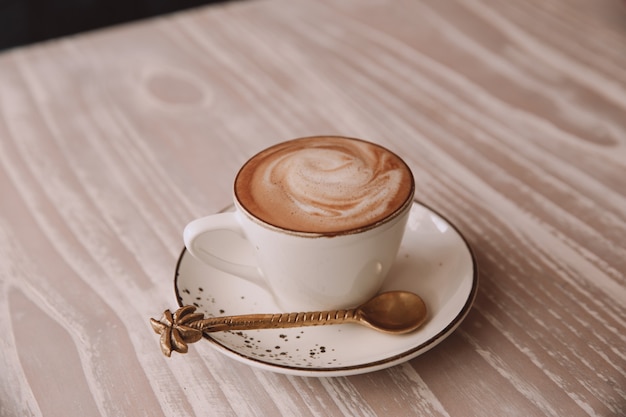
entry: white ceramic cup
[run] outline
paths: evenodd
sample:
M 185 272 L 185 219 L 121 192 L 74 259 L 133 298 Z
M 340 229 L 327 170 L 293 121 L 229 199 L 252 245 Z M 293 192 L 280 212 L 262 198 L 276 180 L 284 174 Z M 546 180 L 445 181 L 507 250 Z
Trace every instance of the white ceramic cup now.
M 244 207 L 235 189 L 234 198 L 234 211 L 224 212 L 195 220 L 188 224 L 183 232 L 186 249 L 195 257 L 213 267 L 233 275 L 233 279 L 242 278 L 260 285 L 272 294 L 279 307 L 287 311 L 311 311 L 355 307 L 375 295 L 380 288 L 397 255 L 413 200 L 414 184 L 409 168 L 402 161 L 403 169 L 408 170 L 410 177 L 410 189 L 405 192 L 406 198 L 393 210 L 374 222 L 357 228 L 330 232 L 298 231 L 268 223 Z M 219 249 L 219 239 L 223 238 L 224 233 L 236 234 L 244 239 L 235 239 L 235 247 L 224 252 L 234 258 L 228 259 Z M 242 264 L 235 254 L 250 251 L 255 253 L 256 265 Z M 379 146 L 362 141 L 366 146 Z M 356 141 L 348 138 L 338 138 L 339 140 Z M 228 238 L 228 245 L 232 245 L 233 239 Z

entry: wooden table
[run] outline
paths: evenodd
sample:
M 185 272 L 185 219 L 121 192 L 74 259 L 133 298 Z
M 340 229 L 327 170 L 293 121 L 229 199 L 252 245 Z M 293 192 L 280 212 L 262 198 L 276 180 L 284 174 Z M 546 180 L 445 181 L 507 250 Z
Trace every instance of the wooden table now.
M 626 416 L 626 5 L 621 1 L 524 0 L 414 1 L 355 0 L 349 1 L 251 0 L 204 8 L 0 53 L 0 333 L 0 416 L 181 416 L 190 415 L 293 416 L 380 415 L 485 416 Z M 288 138 L 329 133 L 360 137 L 383 144 L 405 157 L 415 175 L 418 198 L 456 224 L 474 250 L 481 282 L 473 308 L 459 328 L 438 346 L 410 361 L 386 370 L 348 377 L 310 378 L 267 372 L 227 358 L 203 341 L 193 346 L 188 354 L 164 358 L 147 320 L 176 305 L 173 283 L 175 263 L 182 248 L 182 228 L 191 219 L 218 211 L 231 201 L 231 182 L 239 166 L 258 150 Z

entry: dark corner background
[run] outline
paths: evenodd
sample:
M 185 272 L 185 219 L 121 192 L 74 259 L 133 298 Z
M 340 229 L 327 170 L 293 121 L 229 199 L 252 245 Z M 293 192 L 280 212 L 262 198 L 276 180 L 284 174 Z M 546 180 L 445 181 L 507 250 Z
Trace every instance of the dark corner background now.
M 229 0 L 0 0 L 0 51 L 10 48 L 99 28 L 199 6 Z

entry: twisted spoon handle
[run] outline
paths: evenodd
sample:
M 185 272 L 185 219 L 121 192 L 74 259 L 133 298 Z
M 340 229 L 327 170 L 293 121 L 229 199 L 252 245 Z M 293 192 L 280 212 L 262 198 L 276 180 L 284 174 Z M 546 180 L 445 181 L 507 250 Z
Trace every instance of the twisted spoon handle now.
M 320 312 L 270 314 L 258 314 L 204 318 L 203 313 L 195 313 L 196 306 L 183 306 L 173 313 L 169 310 L 165 310 L 161 320 L 150 319 L 151 326 L 156 333 L 160 334 L 160 343 L 162 352 L 169 357 L 173 351 L 185 354 L 188 350 L 188 344 L 199 341 L 204 333 L 231 330 L 244 330 L 274 328 L 281 328 L 335 324 L 360 321 L 360 315 L 358 308 L 347 310 L 337 310 Z
M 336 324 L 358 321 L 357 309 L 350 309 L 348 310 L 339 310 L 312 312 L 289 313 L 275 314 L 255 314 L 218 317 L 202 319 L 189 324 L 190 327 L 198 329 L 204 332 L 215 332 L 229 330 L 244 330 L 261 329 L 284 328 L 321 325 Z

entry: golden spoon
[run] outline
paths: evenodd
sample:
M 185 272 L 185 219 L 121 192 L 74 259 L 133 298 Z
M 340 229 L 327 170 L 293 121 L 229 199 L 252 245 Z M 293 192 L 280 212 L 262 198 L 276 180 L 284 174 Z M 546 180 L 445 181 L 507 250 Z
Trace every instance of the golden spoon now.
M 204 318 L 203 313 L 194 313 L 196 306 L 183 306 L 173 314 L 167 309 L 161 322 L 151 318 L 152 329 L 161 335 L 161 349 L 165 355 L 170 356 L 173 350 L 185 354 L 188 349 L 187 344 L 201 340 L 203 332 L 215 332 L 220 331 L 282 328 L 350 323 L 357 323 L 385 333 L 402 334 L 414 331 L 424 323 L 427 317 L 427 310 L 422 298 L 413 293 L 404 291 L 390 291 L 378 295 L 356 308 L 330 311 L 272 314 L 255 314 Z

